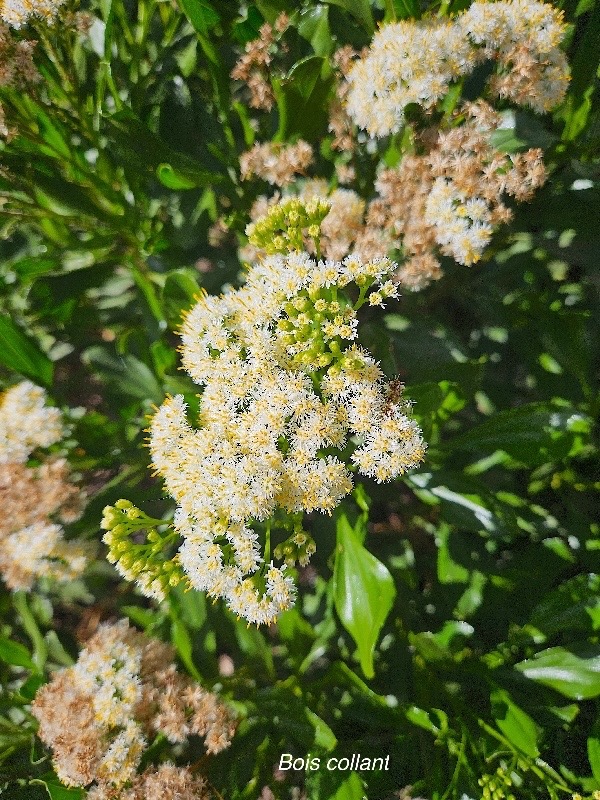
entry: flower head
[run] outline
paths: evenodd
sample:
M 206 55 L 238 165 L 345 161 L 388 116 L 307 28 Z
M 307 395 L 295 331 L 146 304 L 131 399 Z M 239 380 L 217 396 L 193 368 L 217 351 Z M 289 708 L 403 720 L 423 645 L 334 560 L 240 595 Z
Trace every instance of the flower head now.
M 55 674 L 50 682 L 38 691 L 31 709 L 39 724 L 38 736 L 53 750 L 53 765 L 62 783 L 68 786 L 87 786 L 94 783 L 90 795 L 99 798 L 127 797 L 127 791 L 120 796 L 121 787 L 129 783 L 141 789 L 147 781 L 159 784 L 154 770 L 137 775 L 137 770 L 149 738 L 159 731 L 172 743 L 184 743 L 189 735 L 204 735 L 208 752 L 216 753 L 229 745 L 234 729 L 230 714 L 217 697 L 178 673 L 173 661 L 174 653 L 171 647 L 132 630 L 125 620 L 115 624 L 101 626 L 82 651 L 76 664 Z M 190 783 L 183 773 L 181 779 Z
M 354 344 L 358 325 L 358 310 L 375 292 L 378 304 L 397 293 L 389 277 L 397 266 L 386 257 L 365 261 L 354 255 L 340 261 L 314 261 L 307 253 L 269 256 L 248 271 L 245 286 L 220 297 L 204 297 L 187 313 L 182 328 L 182 361 L 189 374 L 203 389 L 198 419 L 191 425 L 183 397 L 168 398 L 152 419 L 149 444 L 154 466 L 178 505 L 174 526 L 184 541 L 177 556 L 192 586 L 214 598 L 223 597 L 233 612 L 257 624 L 271 622 L 294 601 L 295 588 L 285 569 L 269 562 L 262 553 L 258 533 L 282 510 L 292 535 L 277 551 L 288 562 L 295 554 L 306 563 L 314 549 L 311 540 L 303 539 L 298 519 L 305 512 L 318 511 L 330 514 L 353 485 L 345 454 L 349 447 L 360 472 L 387 481 L 421 462 L 425 443 L 399 396 L 391 403 L 382 374 L 374 359 Z M 385 470 L 374 471 L 360 455 L 366 449 L 385 461 Z M 352 286 L 356 299 L 352 302 L 348 289 Z

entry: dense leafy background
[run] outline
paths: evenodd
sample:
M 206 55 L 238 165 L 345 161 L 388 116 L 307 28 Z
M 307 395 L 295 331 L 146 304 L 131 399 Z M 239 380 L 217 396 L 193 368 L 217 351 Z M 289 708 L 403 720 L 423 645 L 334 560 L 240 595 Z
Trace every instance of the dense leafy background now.
M 600 46 L 600 5 L 594 0 L 561 3 L 571 27 L 567 44 L 574 75 L 565 105 L 553 116 L 518 115 L 510 147 L 543 145 L 552 172 L 548 183 L 495 240 L 482 263 L 469 269 L 447 261 L 443 280 L 363 319 L 363 339 L 390 376 L 400 375 L 430 447 L 423 468 L 391 486 L 367 483 L 331 520 L 317 515 L 309 521 L 319 548 L 312 565 L 300 575 L 301 597 L 273 631 L 254 630 L 195 593 L 177 592 L 159 608 L 145 601 L 99 557 L 84 579 L 49 597 L 43 591 L 1 595 L 0 793 L 8 798 L 69 800 L 81 794 L 58 786 L 25 708 L 50 669 L 76 658 L 78 631 L 92 620 L 126 616 L 153 635 L 173 640 L 185 669 L 208 686 L 218 682 L 243 717 L 232 747 L 206 766 L 212 783 L 225 799 L 258 798 L 264 786 L 283 799 L 298 785 L 313 800 L 380 800 L 411 784 L 416 794 L 437 800 L 481 798 L 480 777 L 500 771 L 511 777 L 516 798 L 567 797 L 600 789 L 600 532 L 597 519 L 598 457 L 598 244 L 600 114 L 596 87 Z M 94 19 L 87 37 L 68 27 L 38 27 L 37 62 L 45 80 L 32 93 L 1 89 L 2 104 L 21 132 L 1 150 L 0 377 L 7 386 L 23 375 L 47 387 L 58 404 L 87 409 L 74 420 L 70 456 L 92 498 L 71 534 L 99 542 L 101 508 L 123 496 L 160 516 L 169 506 L 149 474 L 143 444 L 147 413 L 169 393 L 183 393 L 194 403 L 195 387 L 178 368 L 176 327 L 201 286 L 211 293 L 240 279 L 236 248 L 253 200 L 267 185 L 240 182 L 238 158 L 254 140 L 309 140 L 320 153 L 315 171 L 329 178 L 335 169 L 327 131 L 327 103 L 332 91 L 331 53 L 341 45 L 365 46 L 382 19 L 415 17 L 427 8 L 413 0 L 365 0 L 225 2 L 105 0 L 88 8 Z M 242 93 L 227 77 L 244 45 L 283 10 L 292 15 L 275 108 L 252 129 Z M 283 753 L 391 755 L 389 772 L 353 774 L 319 771 L 273 773 Z M 396 142 L 385 142 L 378 154 L 362 156 L 356 187 L 368 198 L 378 158 L 394 161 Z M 230 230 L 223 244 L 209 246 L 209 227 L 225 214 Z M 227 678 L 218 670 L 224 654 L 236 668 Z M 197 269 L 200 258 L 213 262 L 209 272 Z

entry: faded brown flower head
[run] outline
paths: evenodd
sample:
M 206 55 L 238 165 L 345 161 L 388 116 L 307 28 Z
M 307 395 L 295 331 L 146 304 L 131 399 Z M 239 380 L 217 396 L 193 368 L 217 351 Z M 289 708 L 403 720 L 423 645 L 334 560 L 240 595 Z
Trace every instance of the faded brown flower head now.
M 261 144 L 255 144 L 251 149 L 240 156 L 240 168 L 242 180 L 247 180 L 253 176 L 261 178 L 274 185 L 281 187 L 290 183 L 296 175 L 303 174 L 313 161 L 313 151 L 311 145 L 301 139 L 294 144 L 290 145 L 268 142 Z
M 40 81 L 41 77 L 33 61 L 33 52 L 36 45 L 36 41 L 18 40 L 6 23 L 0 21 L 0 87 L 12 87 L 18 89 L 22 89 Z
M 422 140 L 427 150 L 424 154 L 405 156 L 397 168 L 382 170 L 376 183 L 377 196 L 369 205 L 367 211 L 367 235 L 371 240 L 376 229 L 388 231 L 392 239 L 401 244 L 407 258 L 397 275 L 400 284 L 417 291 L 442 275 L 437 253 L 452 257 L 459 263 L 470 265 L 479 260 L 496 227 L 510 220 L 512 213 L 501 200 L 505 194 L 519 201 L 529 200 L 545 180 L 546 173 L 542 160 L 542 151 L 538 149 L 512 155 L 496 150 L 491 141 L 491 135 L 501 124 L 501 117 L 484 101 L 464 104 L 455 117 L 465 116 L 462 124 L 436 134 L 433 130 L 425 132 Z M 358 240 L 356 247 L 358 252 L 363 244 Z
M 288 27 L 289 19 L 286 13 L 281 13 L 272 27 L 269 23 L 264 23 L 259 30 L 259 36 L 246 44 L 244 54 L 240 57 L 231 73 L 231 77 L 246 84 L 250 92 L 249 106 L 253 108 L 270 111 L 273 106 L 275 99 L 269 78 L 269 67 L 273 58 L 278 53 L 278 44 L 275 34 L 283 34 Z
M 59 410 L 45 405 L 46 396 L 42 390 L 27 381 L 10 388 L 0 400 L 0 501 L 3 511 L 0 521 L 0 571 L 9 589 L 30 589 L 37 578 L 45 576 L 61 581 L 72 580 L 83 572 L 87 561 L 87 548 L 82 544 L 64 541 L 62 528 L 58 523 L 70 523 L 80 516 L 83 506 L 83 493 L 69 481 L 69 468 L 65 459 L 49 459 L 36 467 L 28 467 L 25 462 L 34 448 L 49 446 L 59 440 L 64 432 Z
M 56 673 L 50 682 L 39 690 L 32 706 L 32 712 L 39 722 L 39 737 L 53 750 L 53 765 L 61 781 L 68 786 L 87 786 L 94 782 L 90 795 L 97 800 L 112 798 L 131 800 L 170 797 L 179 800 L 192 796 L 203 787 L 203 782 L 191 777 L 190 772 L 167 765 L 138 775 L 137 770 L 147 742 L 157 733 L 163 733 L 171 743 L 184 743 L 190 735 L 204 736 L 207 751 L 215 754 L 229 745 L 235 729 L 230 713 L 218 698 L 179 672 L 173 662 L 174 652 L 170 646 L 134 631 L 124 619 L 116 624 L 102 625 L 87 643 L 74 666 Z M 162 794 L 170 780 L 182 793 Z M 129 782 L 132 788 L 121 791 Z
M 204 778 L 193 774 L 188 767 L 179 767 L 167 762 L 157 768 L 149 767 L 136 777 L 129 788 L 120 790 L 98 785 L 88 792 L 88 800 L 209 800 L 213 797 L 208 789 Z

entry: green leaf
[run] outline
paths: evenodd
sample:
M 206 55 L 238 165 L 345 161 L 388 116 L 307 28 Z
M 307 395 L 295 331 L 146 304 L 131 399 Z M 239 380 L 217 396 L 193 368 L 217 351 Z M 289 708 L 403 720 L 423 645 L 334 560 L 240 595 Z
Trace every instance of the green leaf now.
M 166 279 L 162 292 L 162 297 L 163 305 L 168 321 L 174 326 L 180 326 L 182 319 L 182 313 L 186 311 L 196 302 L 200 288 L 191 270 L 179 269 L 169 273 Z
M 34 380 L 47 386 L 52 383 L 53 371 L 53 365 L 49 358 L 41 352 L 34 340 L 21 331 L 9 317 L 0 314 L 0 362 L 11 369 Z
M 359 533 L 352 528 L 345 514 L 341 514 L 337 521 L 337 542 L 333 580 L 333 591 L 335 607 L 342 623 L 357 645 L 361 668 L 367 678 L 374 677 L 373 658 L 374 649 L 380 631 L 391 609 L 396 592 L 392 576 L 384 565 L 360 544 Z M 357 525 L 365 525 L 360 519 Z
M 6 663 L 11 665 L 24 667 L 30 670 L 38 671 L 33 661 L 29 652 L 22 644 L 13 641 L 5 637 L 0 637 L 0 659 Z
M 316 55 L 325 57 L 329 56 L 333 48 L 333 41 L 331 34 L 328 15 L 329 11 L 328 7 L 323 5 L 315 8 L 309 8 L 301 10 L 299 15 L 298 34 L 310 42 Z
M 178 654 L 191 676 L 198 680 L 202 679 L 192 657 L 192 641 L 186 626 L 178 618 L 172 618 L 171 629 L 171 636 L 172 642 L 176 649 Z
M 309 98 L 313 91 L 318 80 L 326 60 L 322 57 L 317 55 L 307 57 L 299 61 L 291 68 L 286 77 L 286 84 L 292 86 L 301 96 L 305 101 Z
M 99 377 L 109 383 L 115 391 L 135 398 L 139 400 L 147 400 L 156 403 L 161 403 L 164 398 L 163 390 L 153 373 L 147 365 L 132 355 L 118 356 L 99 346 L 94 346 L 86 350 L 83 355 L 84 360 L 96 369 Z
M 329 800 L 364 800 L 364 785 L 362 780 L 356 772 L 352 772 L 346 777 L 336 790 L 334 794 L 329 795 Z
M 600 648 L 597 646 L 583 647 L 577 648 L 552 647 L 542 651 L 532 658 L 516 664 L 515 668 L 522 673 L 529 679 L 554 689 L 569 698 L 577 700 L 589 699 L 600 695 Z
M 409 18 L 418 19 L 420 18 L 420 10 L 418 0 L 393 0 L 396 14 L 399 19 L 405 19 Z
M 346 773 L 326 769 L 323 762 L 328 759 L 321 759 L 321 769 L 311 771 L 307 771 L 305 788 L 311 800 L 365 800 L 365 791 L 362 778 L 355 772 Z
M 370 5 L 369 0 L 325 0 L 330 4 L 338 6 L 342 8 L 352 15 L 361 25 L 371 37 L 375 30 L 375 26 Z
M 600 606 L 600 576 L 592 573 L 574 576 L 549 593 L 545 594 L 543 598 L 533 610 L 528 623 L 549 637 L 566 630 L 579 630 L 587 632 L 597 628 L 596 613 Z
M 496 688 L 491 691 L 490 697 L 492 708 L 492 715 L 499 729 L 516 748 L 526 755 L 536 759 L 539 755 L 537 744 L 538 733 L 536 724 L 531 717 L 514 703 L 508 692 L 500 688 Z
M 218 23 L 220 19 L 218 14 L 212 5 L 208 0 L 181 0 L 182 7 L 197 32 L 206 36 L 214 26 Z
M 323 719 L 306 707 L 306 715 L 314 727 L 315 732 L 314 739 L 314 745 L 320 749 L 330 752 L 334 749 L 337 743 L 337 738 L 331 729 Z
M 592 773 L 596 781 L 600 782 L 600 725 L 597 721 L 592 728 L 591 734 L 587 740 L 587 750 L 588 758 L 592 771 Z
M 169 164 L 162 163 L 157 166 L 157 176 L 162 184 L 168 188 L 176 190 L 183 189 L 190 189 L 195 188 L 198 184 L 193 180 L 185 176 L 176 170 Z
M 185 624 L 193 630 L 200 630 L 206 622 L 207 614 L 206 608 L 207 604 L 206 596 L 204 593 L 194 590 L 185 591 L 179 586 L 172 589 L 172 603 L 176 604 L 181 617 Z
M 68 788 L 62 785 L 57 777 L 53 774 L 38 779 L 35 779 L 30 782 L 33 784 L 43 785 L 46 789 L 51 800 L 81 800 L 84 796 L 84 790 L 79 788 Z
M 589 427 L 589 420 L 574 408 L 563 408 L 547 403 L 532 403 L 519 408 L 501 411 L 488 420 L 449 441 L 446 447 L 453 450 L 460 449 L 488 452 L 494 450 L 502 450 L 514 458 L 530 465 L 536 465 L 567 456 L 575 442 L 579 434 L 587 434 Z
M 407 720 L 413 724 L 423 729 L 428 731 L 436 736 L 440 733 L 440 727 L 432 721 L 430 713 L 416 706 L 411 706 L 406 709 L 405 714 Z M 433 709 L 439 716 L 443 727 L 447 727 L 446 713 L 437 709 Z
M 472 548 L 468 548 L 468 540 L 458 531 L 452 529 L 447 525 L 441 524 L 436 535 L 436 546 L 438 550 L 437 565 L 437 574 L 440 584 L 468 583 L 471 570 L 463 563 L 470 560 L 470 552 Z M 457 547 L 461 562 L 452 557 L 452 551 L 456 551 Z

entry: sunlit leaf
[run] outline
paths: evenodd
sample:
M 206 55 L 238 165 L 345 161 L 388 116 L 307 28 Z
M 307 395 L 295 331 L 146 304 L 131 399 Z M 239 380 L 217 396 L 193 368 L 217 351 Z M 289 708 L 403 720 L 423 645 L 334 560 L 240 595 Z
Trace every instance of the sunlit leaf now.
M 374 677 L 373 656 L 375 645 L 381 629 L 391 609 L 396 592 L 393 579 L 386 567 L 363 546 L 345 515 L 341 513 L 337 522 L 337 542 L 333 581 L 333 588 L 335 607 L 342 623 L 357 645 L 361 667 L 366 677 L 370 678 Z

